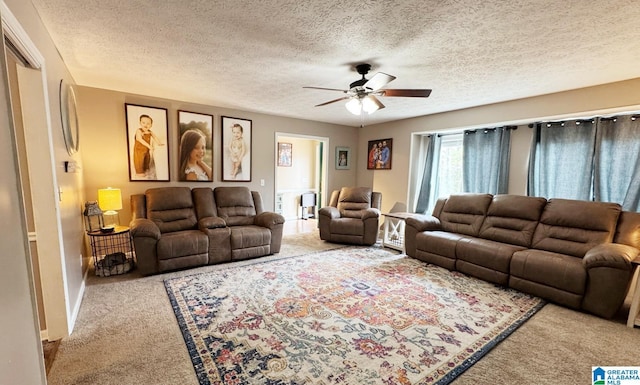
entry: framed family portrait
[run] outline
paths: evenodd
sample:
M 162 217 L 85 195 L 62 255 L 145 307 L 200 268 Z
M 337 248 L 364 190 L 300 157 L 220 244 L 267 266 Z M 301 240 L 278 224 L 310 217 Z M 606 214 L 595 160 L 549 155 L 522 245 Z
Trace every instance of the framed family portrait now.
M 213 181 L 213 116 L 211 115 L 178 110 L 178 132 L 179 138 L 178 169 L 178 181 Z
M 350 147 L 336 147 L 336 153 L 335 168 L 339 170 L 343 170 L 350 169 L 350 162 L 351 164 L 350 155 Z
M 292 167 L 292 143 L 284 143 L 278 142 L 277 155 L 277 166 L 284 167 Z
M 222 125 L 221 129 L 222 139 L 222 181 L 251 181 L 251 154 L 252 132 L 252 120 L 221 116 Z
M 128 160 L 130 181 L 170 181 L 169 171 L 168 130 L 167 109 L 137 105 L 125 103 L 127 141 L 128 149 Z
M 382 139 L 374 140 L 368 142 L 368 154 L 367 169 L 391 169 L 392 157 L 392 141 L 391 137 L 386 139 Z

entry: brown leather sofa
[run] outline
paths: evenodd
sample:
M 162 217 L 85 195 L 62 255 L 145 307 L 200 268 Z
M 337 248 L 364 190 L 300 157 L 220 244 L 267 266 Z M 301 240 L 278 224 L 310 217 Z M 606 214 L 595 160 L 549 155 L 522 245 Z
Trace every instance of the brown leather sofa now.
M 406 252 L 409 256 L 453 270 L 528 293 L 571 308 L 586 311 L 605 318 L 614 317 L 624 300 L 634 272 L 630 261 L 640 254 L 640 213 L 622 211 L 619 204 L 510 195 L 462 194 L 438 200 L 431 216 L 417 215 L 406 220 L 405 235 Z
M 145 275 L 174 270 L 257 257 L 278 253 L 281 246 L 284 218 L 279 214 L 264 211 L 261 198 L 258 192 L 252 191 L 245 187 L 190 188 L 186 187 L 164 187 L 149 189 L 143 194 L 131 195 L 132 220 L 130 227 L 137 259 L 138 269 Z
M 331 242 L 364 245 L 371 245 L 376 243 L 378 237 L 379 221 L 381 202 L 381 194 L 367 187 L 343 187 L 342 189 L 333 191 L 328 206 L 321 208 L 318 213 L 318 224 L 321 239 Z

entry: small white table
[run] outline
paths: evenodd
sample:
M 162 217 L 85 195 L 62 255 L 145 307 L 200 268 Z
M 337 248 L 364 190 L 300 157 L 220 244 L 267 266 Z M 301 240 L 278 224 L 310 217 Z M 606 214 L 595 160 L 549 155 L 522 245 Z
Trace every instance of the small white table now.
M 384 227 L 383 246 L 388 247 L 403 252 L 405 251 L 404 239 L 405 219 L 416 214 L 405 212 L 396 212 L 392 213 L 383 213 L 384 218 Z
M 633 295 L 629 313 L 627 321 L 627 327 L 632 328 L 636 326 L 640 326 L 640 319 L 638 319 L 638 314 L 640 311 L 640 279 L 638 276 L 640 273 L 640 257 L 638 257 L 631 261 L 634 268 L 634 275 L 631 287 L 633 291 Z

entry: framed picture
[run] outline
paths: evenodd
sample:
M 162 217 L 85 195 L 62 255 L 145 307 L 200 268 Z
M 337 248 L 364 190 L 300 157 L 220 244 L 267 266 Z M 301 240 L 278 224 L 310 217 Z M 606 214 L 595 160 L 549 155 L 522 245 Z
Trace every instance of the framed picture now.
M 129 168 L 130 181 L 169 181 L 169 171 L 168 130 L 167 109 L 130 104 L 125 103 Z
M 391 137 L 386 139 L 382 139 L 370 141 L 368 143 L 368 156 L 367 169 L 391 169 L 392 159 L 392 141 Z
M 213 115 L 203 114 L 179 110 L 178 113 L 178 136 L 179 134 L 178 177 L 178 181 L 213 181 Z
M 252 132 L 252 120 L 221 116 L 222 126 L 222 181 L 251 181 L 251 154 Z
M 277 166 L 284 167 L 292 167 L 292 143 L 284 143 L 278 142 L 277 161 Z
M 345 170 L 350 169 L 350 162 L 351 164 L 350 155 L 350 147 L 336 147 L 336 153 L 335 168 L 341 170 Z

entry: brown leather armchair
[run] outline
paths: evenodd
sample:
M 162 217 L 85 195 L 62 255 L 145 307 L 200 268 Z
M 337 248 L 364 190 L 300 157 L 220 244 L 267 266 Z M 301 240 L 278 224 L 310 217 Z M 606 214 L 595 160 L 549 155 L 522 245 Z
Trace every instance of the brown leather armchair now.
M 372 192 L 372 188 L 364 187 L 343 187 L 342 189 L 333 191 L 331 197 L 329 205 L 320 209 L 318 220 L 321 239 L 331 242 L 364 245 L 372 245 L 376 243 L 378 238 L 380 209 L 381 205 L 381 192 Z

